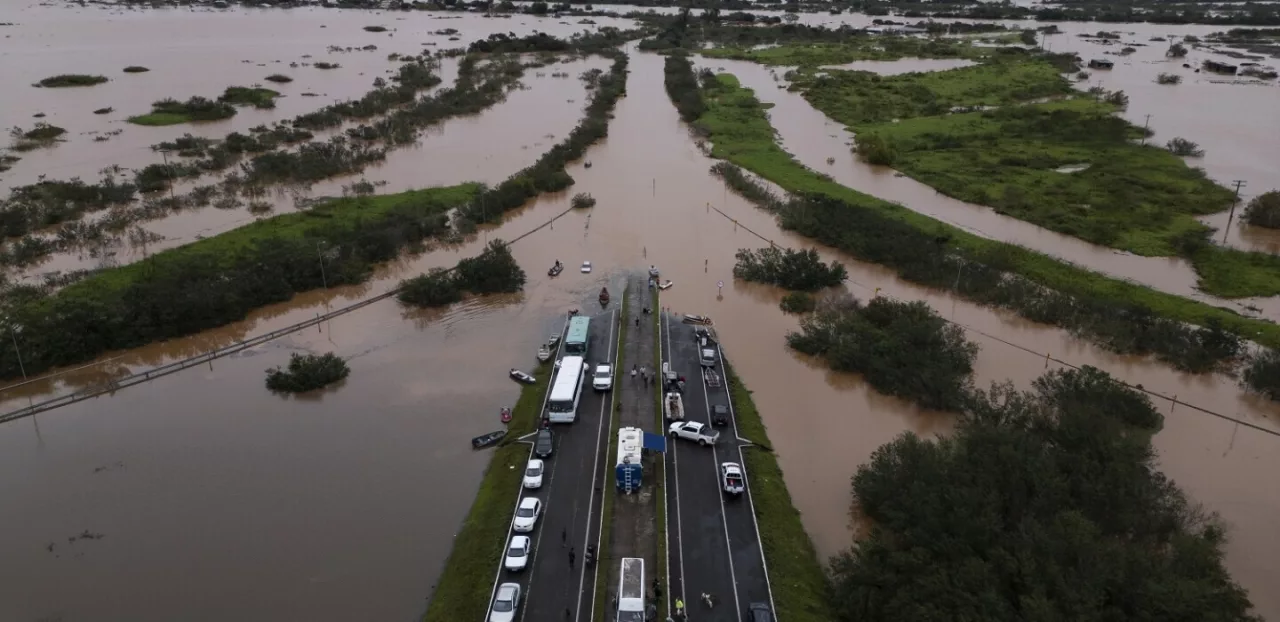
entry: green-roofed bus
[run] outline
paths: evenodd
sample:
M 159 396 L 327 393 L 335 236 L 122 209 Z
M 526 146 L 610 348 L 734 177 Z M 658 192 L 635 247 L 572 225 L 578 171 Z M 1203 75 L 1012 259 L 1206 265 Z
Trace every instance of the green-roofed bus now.
M 567 336 L 564 343 L 564 350 L 565 354 L 577 356 L 585 358 L 588 347 L 588 334 L 590 322 L 589 318 L 580 316 L 575 316 L 570 321 Z

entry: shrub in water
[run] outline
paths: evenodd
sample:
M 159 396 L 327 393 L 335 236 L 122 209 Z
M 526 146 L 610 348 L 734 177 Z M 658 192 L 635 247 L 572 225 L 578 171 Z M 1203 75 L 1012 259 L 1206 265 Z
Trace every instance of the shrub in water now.
M 274 368 L 267 371 L 266 386 L 270 391 L 297 393 L 321 388 L 348 376 L 350 371 L 344 360 L 332 353 L 321 355 L 292 353 L 287 369 Z

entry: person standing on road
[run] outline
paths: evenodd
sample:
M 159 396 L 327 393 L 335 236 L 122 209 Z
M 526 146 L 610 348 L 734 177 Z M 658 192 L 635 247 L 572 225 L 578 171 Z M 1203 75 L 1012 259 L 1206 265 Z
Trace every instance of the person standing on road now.
M 640 327 L 640 318 L 637 316 L 635 319 L 635 327 L 638 328 Z
M 567 545 L 567 528 L 562 528 L 562 548 L 566 547 Z
M 571 547 L 568 554 L 568 559 L 570 568 L 573 569 L 576 556 L 575 551 L 573 547 Z
M 633 368 L 631 371 L 631 377 L 634 383 L 635 380 L 637 376 L 637 366 L 633 364 Z

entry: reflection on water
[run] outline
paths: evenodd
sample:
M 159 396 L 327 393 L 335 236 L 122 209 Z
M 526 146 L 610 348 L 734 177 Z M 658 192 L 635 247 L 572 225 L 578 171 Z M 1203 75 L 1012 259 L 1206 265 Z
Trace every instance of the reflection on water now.
M 512 248 L 531 279 L 523 295 L 478 300 L 435 312 L 407 311 L 393 301 L 380 302 L 257 350 L 0 428 L 0 485 L 13 519 L 0 537 L 0 619 L 177 619 L 407 619 L 420 611 L 488 458 L 467 448 L 466 439 L 497 427 L 497 411 L 519 395 L 505 370 L 530 365 L 538 343 L 614 272 L 654 263 L 676 284 L 662 296 L 664 307 L 714 316 L 727 351 L 765 416 L 794 500 L 821 553 L 830 554 L 850 543 L 849 476 L 876 448 L 906 430 L 929 436 L 947 433 L 952 419 L 876 393 L 855 376 L 832 373 L 785 350 L 784 337 L 798 321 L 778 310 L 779 291 L 732 280 L 733 255 L 739 247 L 760 247 L 760 241 L 706 207 L 712 202 L 748 227 L 788 247 L 812 246 L 730 193 L 706 172 L 712 162 L 700 154 L 663 92 L 661 56 L 633 54 L 628 96 L 620 101 L 607 139 L 590 151 L 593 168 L 569 167 L 577 183 L 571 191 L 537 200 L 469 243 L 393 262 L 363 288 L 310 292 L 223 329 L 115 355 L 112 366 L 134 369 L 313 317 L 328 306 L 387 290 L 400 279 L 478 252 L 487 238 L 516 236 L 564 210 L 573 192 L 592 192 L 598 206 L 573 212 Z M 1265 616 L 1280 616 L 1280 596 L 1267 589 L 1280 571 L 1280 546 L 1271 523 L 1280 512 L 1280 492 L 1266 475 L 1280 468 L 1272 438 L 1164 403 L 1168 420 L 1156 440 L 1164 471 L 1230 523 L 1227 564 Z M 1233 383 L 1218 377 L 1187 376 L 1146 360 L 1109 354 L 1065 334 L 899 281 L 889 272 L 819 246 L 823 258 L 846 262 L 855 296 L 886 295 L 925 302 L 957 322 L 1078 364 L 1091 364 L 1179 399 L 1275 428 L 1276 407 L 1243 397 Z M 313 400 L 281 399 L 264 391 L 263 372 L 301 349 L 350 357 L 352 372 L 344 387 Z M 1045 368 L 1044 358 L 974 335 L 979 345 L 977 383 L 1010 379 L 1023 388 Z M 0 394 L 0 408 L 13 409 L 53 388 L 34 384 Z M 557 259 L 569 264 L 590 259 L 597 271 L 547 280 L 544 269 Z M 58 383 L 80 383 L 89 370 L 64 374 Z M 105 537 L 62 544 L 85 530 Z M 360 13 L 347 26 L 372 23 Z M 424 167 L 443 155 L 424 153 Z

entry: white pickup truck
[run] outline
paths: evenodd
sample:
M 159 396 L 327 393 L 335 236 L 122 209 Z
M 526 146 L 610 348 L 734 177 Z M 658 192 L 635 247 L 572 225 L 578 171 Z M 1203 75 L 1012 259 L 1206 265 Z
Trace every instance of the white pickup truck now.
M 745 489 L 744 479 L 741 467 L 738 463 L 726 462 L 720 466 L 723 491 L 731 495 L 739 495 L 743 493 Z
M 675 438 L 683 438 L 697 443 L 704 446 L 715 444 L 719 436 L 719 431 L 713 429 L 709 426 L 703 423 L 694 421 L 681 421 L 672 424 L 669 429 L 670 435 Z

